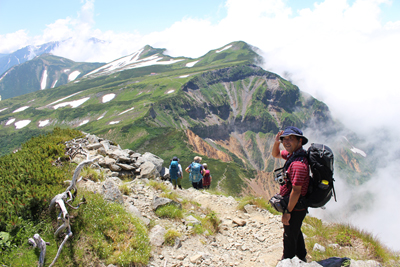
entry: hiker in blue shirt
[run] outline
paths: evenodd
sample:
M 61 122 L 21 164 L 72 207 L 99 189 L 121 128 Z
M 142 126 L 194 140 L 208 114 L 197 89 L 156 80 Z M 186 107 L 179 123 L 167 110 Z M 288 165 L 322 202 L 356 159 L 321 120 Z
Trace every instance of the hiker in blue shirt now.
M 204 168 L 202 164 L 200 164 L 202 158 L 198 156 L 197 156 L 195 157 L 194 158 L 194 162 L 191 163 L 185 170 L 188 174 L 189 172 L 189 179 L 192 183 L 192 186 L 196 189 L 202 189 L 202 185 L 203 173 Z
M 177 162 L 179 162 L 179 158 L 174 156 L 169 167 L 169 172 L 171 181 L 174 187 L 175 190 L 176 188 L 177 184 L 179 188 L 182 189 L 181 182 L 183 175 L 182 168 L 180 164 Z

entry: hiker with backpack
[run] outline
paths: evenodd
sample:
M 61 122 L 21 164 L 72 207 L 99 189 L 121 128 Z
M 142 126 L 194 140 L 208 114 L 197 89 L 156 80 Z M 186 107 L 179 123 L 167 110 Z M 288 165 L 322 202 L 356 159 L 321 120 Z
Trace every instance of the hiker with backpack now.
M 302 223 L 307 213 L 307 206 L 303 204 L 301 200 L 306 196 L 308 190 L 308 186 L 310 182 L 308 158 L 305 151 L 302 146 L 306 144 L 308 140 L 303 134 L 301 130 L 293 126 L 289 126 L 283 131 L 281 131 L 276 135 L 272 150 L 272 156 L 276 158 L 285 159 L 288 166 L 285 164 L 280 177 L 280 196 L 287 199 L 287 206 L 283 209 L 282 222 L 284 227 L 283 244 L 283 254 L 282 259 L 297 257 L 305 262 L 307 253 L 304 241 L 303 234 L 301 230 Z M 280 150 L 280 143 L 282 143 L 285 150 Z M 296 156 L 296 154 L 303 154 L 303 156 Z
M 182 189 L 181 182 L 183 175 L 182 168 L 180 164 L 179 163 L 179 158 L 175 156 L 172 158 L 169 168 L 169 172 L 171 181 L 174 187 L 175 190 L 178 184 L 178 186 L 181 190 Z
M 202 164 L 200 164 L 202 158 L 198 156 L 197 156 L 195 157 L 194 158 L 194 162 L 191 163 L 185 170 L 188 174 L 189 172 L 189 179 L 192 183 L 192 186 L 196 189 L 202 189 L 202 185 L 203 173 L 204 168 Z
M 209 189 L 211 184 L 212 178 L 211 173 L 210 175 L 210 170 L 208 170 L 208 165 L 205 163 L 203 163 L 204 170 L 203 171 L 203 177 L 202 182 L 203 188 L 208 189 Z

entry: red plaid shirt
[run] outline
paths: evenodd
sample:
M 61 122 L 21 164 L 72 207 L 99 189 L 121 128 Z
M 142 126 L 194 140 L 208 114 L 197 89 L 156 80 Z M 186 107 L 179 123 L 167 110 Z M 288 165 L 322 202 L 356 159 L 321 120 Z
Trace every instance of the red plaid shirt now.
M 308 161 L 306 157 L 298 157 L 291 163 L 287 170 L 287 176 L 291 183 L 280 186 L 280 195 L 283 196 L 289 195 L 292 189 L 292 185 L 297 186 L 301 186 L 301 196 L 305 196 L 308 190 L 309 180 L 310 182 L 309 175 L 309 168 Z M 281 155 L 283 159 L 288 160 L 292 155 L 285 150 L 281 150 Z

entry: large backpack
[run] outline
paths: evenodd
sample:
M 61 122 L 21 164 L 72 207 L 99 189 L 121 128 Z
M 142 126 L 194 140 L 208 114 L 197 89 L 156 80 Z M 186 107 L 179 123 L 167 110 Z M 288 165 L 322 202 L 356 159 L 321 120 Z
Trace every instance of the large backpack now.
M 178 165 L 178 161 L 172 161 L 170 167 L 170 178 L 172 179 L 176 179 L 174 180 L 178 179 L 179 168 Z
M 334 156 L 332 150 L 327 146 L 322 144 L 318 144 L 312 143 L 308 150 L 307 149 L 307 154 L 298 153 L 300 154 L 295 154 L 286 162 L 285 167 L 292 162 L 295 158 L 300 157 L 307 157 L 311 173 L 308 191 L 304 199 L 304 204 L 308 207 L 314 208 L 318 208 L 324 206 L 331 198 L 333 194 L 336 202 L 336 196 L 334 188 L 333 168 L 334 162 Z
M 191 165 L 191 170 L 189 176 L 190 181 L 196 183 L 200 181 L 203 177 L 200 171 L 202 166 L 200 163 L 194 162 Z

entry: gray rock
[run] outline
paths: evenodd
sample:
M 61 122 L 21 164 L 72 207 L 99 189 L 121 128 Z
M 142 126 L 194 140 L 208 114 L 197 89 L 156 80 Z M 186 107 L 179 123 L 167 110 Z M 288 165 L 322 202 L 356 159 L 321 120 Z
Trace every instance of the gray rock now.
M 131 171 L 136 169 L 136 168 L 130 165 L 121 163 L 117 163 L 115 164 L 122 168 L 122 170 Z
M 140 166 L 141 171 L 140 174 L 140 178 L 143 178 L 154 179 L 159 176 L 159 172 L 157 171 L 156 167 L 152 162 L 148 161 L 144 163 Z
M 313 251 L 320 251 L 321 253 L 325 253 L 326 250 L 325 247 L 317 243 L 315 243 L 313 249 Z
M 90 144 L 85 147 L 89 150 L 94 150 L 99 149 L 104 146 L 100 143 L 93 143 L 95 144 Z
M 159 225 L 155 225 L 150 231 L 149 237 L 150 241 L 151 244 L 160 248 L 165 241 L 165 235 L 166 231 L 165 228 Z
M 372 260 L 365 261 L 357 260 L 351 260 L 350 263 L 350 267 L 378 267 L 382 266 L 379 262 Z
M 101 188 L 102 191 L 101 192 L 106 200 L 123 204 L 123 196 L 119 189 L 118 185 L 111 179 L 107 179 L 104 183 Z
M 118 172 L 122 170 L 122 168 L 116 164 L 111 164 L 109 167 L 110 170 L 114 172 Z
M 170 199 L 166 198 L 158 197 L 159 196 L 154 196 L 152 203 L 152 207 L 155 212 L 159 207 L 164 206 L 170 204 L 176 205 L 177 207 L 181 209 L 182 208 L 181 204 Z
M 158 172 L 159 173 L 161 172 L 163 163 L 164 163 L 164 160 L 157 156 L 151 153 L 147 152 L 141 156 L 146 160 L 144 161 L 149 161 L 153 163 L 155 165 Z

